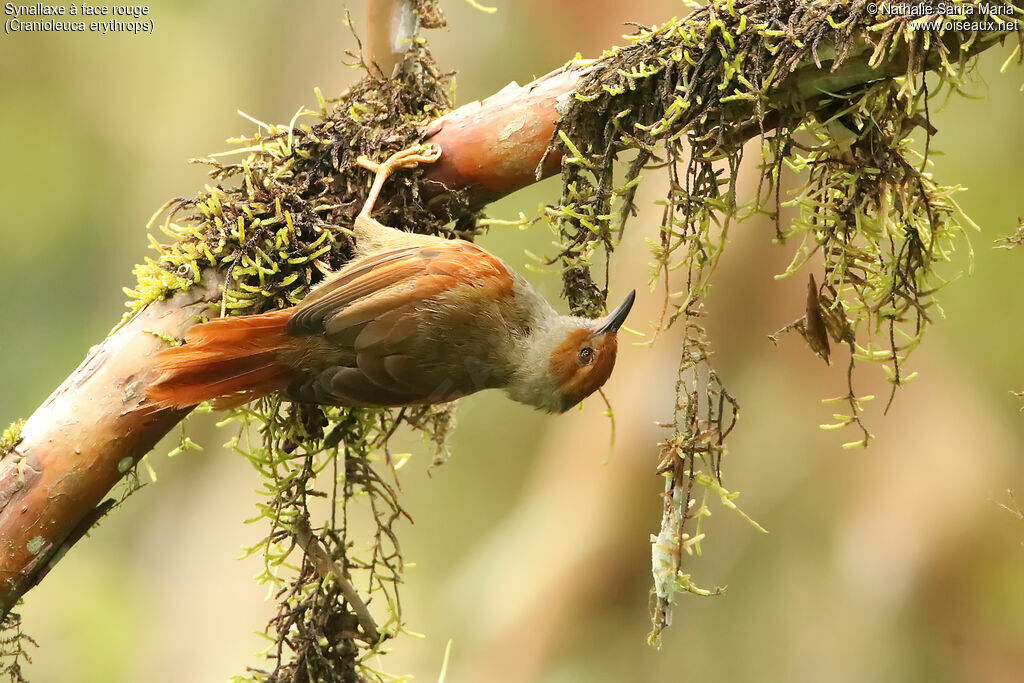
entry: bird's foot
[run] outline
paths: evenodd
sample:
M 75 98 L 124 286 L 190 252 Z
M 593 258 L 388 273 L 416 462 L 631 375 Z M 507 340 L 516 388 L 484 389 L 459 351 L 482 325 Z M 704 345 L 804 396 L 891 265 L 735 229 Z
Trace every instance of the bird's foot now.
M 361 166 L 375 173 L 376 175 L 369 194 L 357 218 L 357 227 L 361 222 L 366 223 L 374 206 L 384 182 L 397 170 L 414 167 L 423 163 L 435 163 L 440 157 L 442 152 L 440 146 L 433 144 L 420 144 L 392 154 L 388 159 L 381 163 L 374 162 L 365 156 L 358 157 L 356 163 Z
M 434 163 L 440 158 L 442 151 L 439 145 L 433 144 L 420 144 L 394 153 L 382 163 L 374 162 L 364 155 L 357 158 L 358 165 L 386 178 L 396 171 L 407 168 L 412 168 L 424 163 Z

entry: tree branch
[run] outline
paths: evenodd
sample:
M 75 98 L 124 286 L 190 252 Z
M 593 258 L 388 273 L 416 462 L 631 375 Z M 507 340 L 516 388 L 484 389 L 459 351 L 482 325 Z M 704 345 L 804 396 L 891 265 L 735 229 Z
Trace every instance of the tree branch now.
M 338 584 L 345 599 L 349 604 L 363 630 L 363 634 L 369 643 L 375 643 L 381 638 L 375 622 L 366 604 L 359 595 L 341 567 L 335 562 L 313 533 L 306 519 L 300 519 L 292 525 L 292 533 L 298 544 L 311 562 L 318 576 L 323 580 L 331 579 Z
M 368 46 L 367 63 L 378 67 L 384 77 L 391 77 L 403 60 L 414 40 L 418 29 L 418 17 L 412 0 L 367 0 L 368 26 Z
M 562 152 L 553 148 L 545 157 L 559 118 L 559 110 L 564 108 L 580 80 L 590 69 L 586 66 L 571 66 L 558 69 L 522 87 L 513 82 L 489 98 L 462 106 L 428 125 L 424 131 L 426 140 L 439 145 L 443 151 L 441 158 L 425 170 L 427 194 L 436 202 L 443 202 L 445 195 L 453 190 L 466 190 L 472 208 L 476 209 L 557 172 L 561 167 Z
M 98 507 L 112 487 L 189 411 L 173 410 L 159 412 L 134 410 L 142 399 L 150 379 L 150 356 L 166 345 L 162 337 L 181 337 L 210 301 L 216 298 L 220 277 L 212 273 L 203 284 L 146 308 L 89 352 L 85 360 L 24 424 L 18 445 L 0 461 L 0 612 L 6 613 L 26 590 L 37 583 L 70 545 L 101 515 Z
M 17 446 L 0 460 L 0 614 L 6 614 L 98 517 L 98 507 L 115 483 L 189 411 L 133 412 L 151 379 L 151 355 L 164 345 L 159 335 L 181 337 L 209 302 L 219 298 L 220 274 L 205 271 L 201 285 L 149 306 L 90 351 L 85 361 L 29 419 Z M 561 167 L 561 152 L 547 150 L 563 108 L 590 66 L 581 63 L 559 69 L 523 87 L 512 84 L 486 100 L 465 105 L 432 123 L 423 130 L 425 140 L 439 144 L 444 152 L 440 162 L 427 169 L 425 188 L 430 202 L 443 203 L 446 193 L 462 192 L 475 209 L 556 172 Z M 822 97 L 874 81 L 902 75 L 908 56 L 890 54 L 877 69 L 870 65 L 870 40 L 861 40 L 841 67 L 831 72 L 829 59 L 819 65 L 810 60 L 796 69 L 775 93 L 790 114 L 814 110 Z M 967 55 L 991 47 L 1003 34 L 992 32 L 973 42 Z M 761 129 L 736 130 L 738 140 L 756 137 Z M 834 54 L 822 39 L 817 54 Z M 383 53 L 370 50 L 379 64 Z

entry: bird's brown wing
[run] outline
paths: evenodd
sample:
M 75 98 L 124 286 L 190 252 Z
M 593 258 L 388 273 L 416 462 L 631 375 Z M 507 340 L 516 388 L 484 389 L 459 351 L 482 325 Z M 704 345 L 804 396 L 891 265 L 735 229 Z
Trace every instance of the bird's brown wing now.
M 387 266 L 396 262 L 409 262 L 421 248 L 413 245 L 383 252 L 367 257 L 345 267 L 329 278 L 304 298 L 296 308 L 288 327 L 290 333 L 297 335 L 319 334 L 323 332 L 325 319 L 350 303 L 377 290 L 397 282 L 402 275 L 402 270 L 389 270 Z
M 424 325 L 444 325 L 447 321 L 440 301 L 459 288 L 467 288 L 465 300 L 492 303 L 512 294 L 514 280 L 502 262 L 478 246 L 457 239 L 432 245 L 403 247 L 370 256 L 339 272 L 299 304 L 289 326 L 289 333 L 300 336 L 319 335 L 334 346 L 352 350 L 355 361 L 349 366 L 329 368 L 294 385 L 290 392 L 296 399 L 345 405 L 397 405 L 450 400 L 484 387 L 462 368 L 453 373 L 423 361 Z

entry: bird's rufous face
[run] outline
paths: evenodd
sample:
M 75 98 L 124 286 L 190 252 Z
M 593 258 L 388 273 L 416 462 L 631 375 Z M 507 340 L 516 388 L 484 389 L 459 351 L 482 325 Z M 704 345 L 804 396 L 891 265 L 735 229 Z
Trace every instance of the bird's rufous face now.
M 615 365 L 617 349 L 617 340 L 615 331 L 596 333 L 587 327 L 572 332 L 566 340 L 552 354 L 550 362 L 550 370 L 557 383 L 559 392 L 562 398 L 562 411 L 568 410 L 597 390 L 608 380 Z

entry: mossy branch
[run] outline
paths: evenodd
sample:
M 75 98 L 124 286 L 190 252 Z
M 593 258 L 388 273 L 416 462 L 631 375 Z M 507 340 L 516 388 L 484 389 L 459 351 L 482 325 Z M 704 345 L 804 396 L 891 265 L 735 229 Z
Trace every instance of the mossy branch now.
M 905 79 L 887 93 L 900 103 L 927 70 L 961 73 L 967 58 L 995 44 L 1010 32 L 913 31 L 906 20 L 877 21 L 866 14 L 865 3 L 799 3 L 717 2 L 688 17 L 639 34 L 634 44 L 593 61 L 572 63 L 523 87 L 513 84 L 492 97 L 449 112 L 441 78 L 427 56 L 417 50 L 414 69 L 401 69 L 393 81 L 368 77 L 328 107 L 327 101 L 286 126 L 267 126 L 245 141 L 248 157 L 238 164 L 209 159 L 216 182 L 235 177 L 237 188 L 210 187 L 196 198 L 171 202 L 162 228 L 175 242 L 159 247 L 159 257 L 140 267 L 131 314 L 27 421 L 16 443 L 0 456 L 0 613 L 7 613 L 88 528 L 111 488 L 187 411 L 135 412 L 151 379 L 150 358 L 167 337 L 180 338 L 193 322 L 209 315 L 262 311 L 294 304 L 327 273 L 343 265 L 352 252 L 345 231 L 366 192 L 366 175 L 352 170 L 357 155 L 379 156 L 422 138 L 441 146 L 441 162 L 392 184 L 380 217 L 389 224 L 411 230 L 472 236 L 476 212 L 489 202 L 562 170 L 564 199 L 551 215 L 558 221 L 567 294 L 574 309 L 591 313 L 602 305 L 604 290 L 590 279 L 590 258 L 599 246 L 611 251 L 630 213 L 638 177 L 663 144 L 673 169 L 686 142 L 692 163 L 681 184 L 676 176 L 669 205 L 683 214 L 667 214 L 661 253 L 665 269 L 675 248 L 706 242 L 714 220 L 723 233 L 736 207 L 733 180 L 743 142 L 778 128 L 780 144 L 801 122 L 833 120 L 867 84 Z M 268 459 L 253 459 L 270 473 L 296 452 L 305 457 L 303 485 L 340 443 L 332 434 L 375 435 L 383 442 L 403 420 L 417 427 L 435 419 L 431 433 L 443 432 L 444 413 L 380 417 L 370 414 L 308 413 L 295 409 L 267 428 Z M 686 401 L 678 406 L 675 436 L 666 443 L 664 470 L 732 501 L 715 476 L 696 479 L 694 460 L 708 453 L 716 476 L 733 401 L 710 373 L 709 411 Z M 707 359 L 701 333 L 692 321 L 716 251 L 697 250 L 694 257 L 706 259 L 691 270 L 691 293 L 673 314 L 693 326 L 683 356 L 698 364 Z M 671 485 L 665 514 L 681 526 L 690 516 L 690 493 Z M 637 153 L 623 186 L 612 186 L 613 162 L 627 148 Z M 347 552 L 339 536 L 323 546 L 311 535 L 304 548 L 323 551 L 333 564 Z M 682 537 L 668 550 L 671 580 L 678 583 Z M 722 193 L 712 164 L 726 160 L 731 184 Z M 281 487 L 274 494 L 303 498 L 312 492 Z M 738 57 L 757 58 L 753 72 Z M 260 419 L 278 420 L 265 405 Z M 390 518 L 380 525 L 380 534 L 390 534 Z M 620 213 L 612 214 L 613 197 L 618 197 Z M 376 486 L 364 469 L 362 484 Z
M 853 367 L 860 361 L 882 363 L 894 390 L 913 377 L 902 368 L 931 321 L 935 293 L 950 281 L 948 266 L 965 230 L 974 227 L 952 198 L 960 188 L 940 185 L 930 174 L 927 141 L 923 153 L 911 143 L 910 134 L 923 128 L 926 141 L 935 132 L 928 120 L 929 96 L 947 87 L 954 93 L 965 80 L 973 55 L 1016 31 L 1020 39 L 1021 8 L 1001 2 L 968 2 L 956 6 L 961 17 L 874 16 L 873 2 L 827 0 L 788 3 L 760 0 L 732 0 L 704 4 L 686 18 L 636 32 L 629 46 L 607 52 L 581 81 L 559 124 L 560 147 L 565 150 L 561 203 L 546 212 L 556 223 L 565 295 L 575 312 L 592 315 L 603 309 L 611 255 L 634 212 L 633 202 L 642 174 L 652 167 L 667 169 L 660 235 L 653 244 L 652 287 L 664 285 L 664 307 L 658 330 L 678 322 L 684 328 L 675 415 L 658 470 L 666 479 L 662 528 L 652 546 L 655 581 L 652 644 L 670 621 L 673 598 L 679 592 L 708 593 L 694 585 L 684 567 L 685 555 L 701 551 L 701 519 L 711 514 L 707 498 L 735 510 L 736 493 L 723 488 L 721 474 L 726 438 L 738 418 L 738 405 L 710 364 L 710 344 L 702 323 L 705 296 L 735 224 L 753 215 L 774 217 L 778 244 L 799 240 L 787 277 L 818 258 L 824 263 L 817 283 L 811 275 L 805 315 L 792 325 L 828 363 L 829 339 L 850 349 L 846 394 L 833 400 L 846 406 L 825 429 L 855 426 L 858 435 L 843 447 L 865 447 L 871 437 L 861 417 L 868 397 L 854 392 Z M 739 198 L 736 185 L 748 138 L 761 137 L 760 185 L 755 197 Z M 787 169 L 800 186 L 791 201 L 782 202 L 780 187 Z M 603 283 L 591 276 L 597 256 L 603 254 Z M 796 206 L 798 215 L 784 226 L 780 211 Z M 682 287 L 673 284 L 670 272 L 684 276 Z M 625 169 L 613 163 L 624 156 L 630 162 Z

